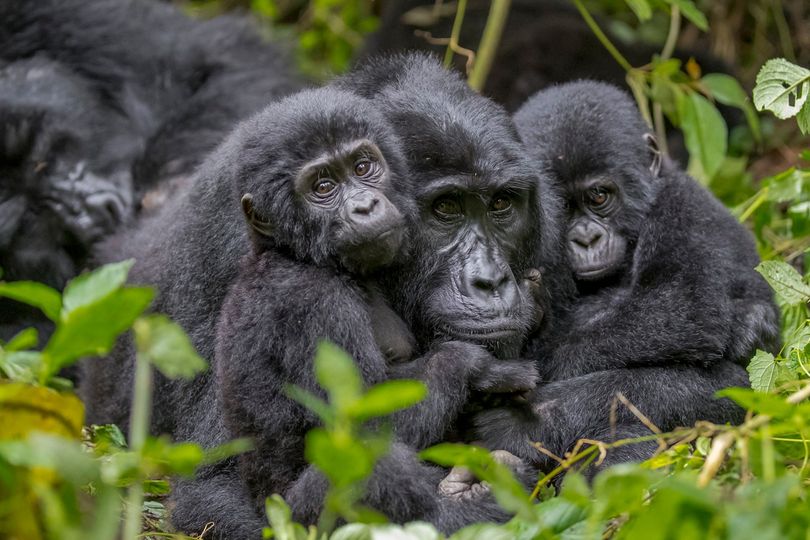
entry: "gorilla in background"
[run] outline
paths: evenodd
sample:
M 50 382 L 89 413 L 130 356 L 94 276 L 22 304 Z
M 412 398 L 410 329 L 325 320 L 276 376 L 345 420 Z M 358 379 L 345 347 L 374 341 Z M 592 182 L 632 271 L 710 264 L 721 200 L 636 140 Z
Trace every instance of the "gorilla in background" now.
M 557 455 L 564 455 L 580 437 L 608 441 L 650 433 L 629 411 L 621 410 L 615 426 L 609 418 L 614 393 L 621 392 L 664 432 L 702 420 L 740 422 L 744 412 L 728 400 L 712 398 L 716 390 L 732 385 L 747 386 L 745 365 L 757 348 L 772 350 L 778 345 L 779 313 L 768 285 L 753 268 L 760 262 L 751 236 L 709 192 L 671 164 L 662 162 L 650 133 L 629 96 L 612 85 L 585 81 L 558 86 L 538 93 L 515 114 L 515 121 L 529 153 L 536 159 L 542 177 L 565 190 L 567 207 L 566 238 L 569 265 L 578 285 L 578 301 L 556 333 L 536 342 L 533 352 L 543 382 L 527 406 L 485 411 L 476 418 L 478 434 L 494 448 L 503 448 L 534 462 L 546 471 L 556 465 L 529 445 L 536 440 Z M 656 445 L 652 443 L 624 447 L 608 454 L 608 463 L 648 457 Z
M 140 149 L 124 115 L 99 99 L 88 82 L 59 64 L 40 56 L 12 63 L 0 68 L 0 190 L 0 265 L 7 280 L 36 280 L 59 289 L 89 262 L 93 244 L 129 219 L 132 206 L 131 193 L 131 164 Z M 0 339 L 6 340 L 24 326 L 40 325 L 43 316 L 21 304 L 0 299 Z
M 416 469 L 412 451 L 443 440 L 468 401 L 481 391 L 518 392 L 534 385 L 535 363 L 508 359 L 519 350 L 536 314 L 522 277 L 535 258 L 537 234 L 555 236 L 552 223 L 540 223 L 536 177 L 506 111 L 474 93 L 461 79 L 425 55 L 401 56 L 370 65 L 345 78 L 360 93 L 376 94 L 384 114 L 402 143 L 417 203 L 410 259 L 377 280 L 395 310 L 407 322 L 416 338 L 416 359 L 391 365 L 386 377 L 423 379 L 431 392 L 427 400 L 395 420 L 397 443 L 392 454 L 380 465 L 382 477 L 397 477 L 397 491 L 385 510 L 398 520 L 421 515 L 449 530 L 479 519 L 492 519 L 495 510 L 488 496 L 469 501 L 444 502 L 436 490 L 406 481 L 415 469 L 421 479 L 430 474 L 437 483 L 441 474 L 435 469 Z M 224 178 L 237 178 L 264 165 L 279 151 L 281 163 L 302 163 L 300 138 L 292 147 L 263 152 L 264 144 L 244 155 L 245 138 L 261 140 L 261 118 L 245 125 L 204 163 L 195 180 L 129 237 L 126 243 L 110 241 L 107 259 L 136 258 L 130 280 L 156 286 L 159 294 L 154 307 L 184 326 L 202 357 L 213 359 L 215 331 L 226 293 L 237 276 L 239 260 L 251 251 L 238 194 Z M 250 537 L 263 522 L 256 513 L 246 486 L 238 476 L 235 459 L 202 470 L 195 480 L 179 482 L 173 492 L 175 506 L 171 520 L 182 531 L 200 530 L 210 520 L 233 538 Z M 156 378 L 153 430 L 211 446 L 230 439 L 215 378 L 208 372 L 190 383 Z M 109 360 L 87 363 L 82 388 L 91 422 L 126 424 L 132 384 L 132 345 L 123 340 Z M 324 480 L 313 471 L 294 470 L 303 491 L 286 493 L 297 504 L 296 515 L 308 521 L 323 501 L 303 486 L 324 485 Z M 295 343 L 313 343 L 322 329 L 315 325 L 310 336 L 302 334 L 300 325 L 295 327 Z M 319 140 L 318 126 L 303 125 L 301 133 Z M 354 352 L 369 336 L 354 342 L 339 341 Z M 317 302 L 303 320 L 319 320 Z M 261 230 L 267 225 L 265 218 L 252 218 Z M 243 301 L 242 290 L 235 289 L 235 302 Z M 249 394 L 242 406 L 261 397 Z M 298 374 L 296 380 L 306 381 L 310 374 Z M 253 312 L 271 308 L 256 305 Z
M 147 0 L 10 0 L 0 3 L 0 63 L 7 64 L 0 74 L 0 116 L 6 129 L 0 140 L 0 262 L 7 279 L 35 279 L 61 289 L 65 282 L 94 261 L 89 256 L 99 239 L 129 221 L 141 208 L 150 209 L 161 203 L 240 119 L 301 86 L 278 47 L 263 42 L 245 20 L 227 17 L 203 22 L 189 19 L 172 7 Z M 43 319 L 22 306 L 1 300 L 0 339 L 6 339 L 22 327 Z

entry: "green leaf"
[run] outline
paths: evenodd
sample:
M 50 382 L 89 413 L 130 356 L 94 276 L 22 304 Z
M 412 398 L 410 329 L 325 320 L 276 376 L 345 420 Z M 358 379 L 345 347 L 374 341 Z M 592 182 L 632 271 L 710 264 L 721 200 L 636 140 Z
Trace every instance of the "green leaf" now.
M 500 506 L 507 510 L 515 513 L 530 514 L 532 506 L 528 501 L 528 495 L 521 484 L 517 481 L 509 468 L 495 460 L 488 450 L 479 447 L 455 443 L 444 443 L 422 450 L 419 455 L 422 459 L 433 462 L 445 467 L 456 466 L 466 467 L 478 478 L 490 484 L 494 495 Z
M 795 65 L 782 58 L 770 59 L 761 69 L 757 76 L 756 85 L 753 91 L 754 104 L 758 110 L 770 110 L 777 118 L 786 119 L 797 115 L 804 105 L 810 90 L 810 70 Z
M 284 390 L 286 395 L 291 399 L 299 403 L 317 415 L 325 425 L 330 426 L 334 423 L 334 413 L 326 402 L 314 394 L 304 389 L 294 385 L 287 385 Z
M 273 533 L 272 537 L 276 540 L 304 540 L 308 538 L 307 533 L 303 526 L 292 521 L 291 511 L 280 495 L 275 494 L 267 498 L 265 504 L 265 511 L 272 529 Z
M 43 284 L 29 281 L 16 281 L 18 282 L 0 283 L 0 297 L 4 297 L 33 306 L 41 310 L 50 320 L 54 321 L 58 320 L 62 304 L 61 296 L 58 291 Z
M 810 134 L 810 102 L 805 102 L 805 103 L 800 110 L 797 116 L 797 122 L 800 129 L 803 134 Z
M 327 431 L 322 428 L 315 428 L 306 433 L 305 456 L 308 461 L 320 469 L 329 479 L 332 484 L 338 487 L 345 486 L 363 479 L 371 473 L 374 465 L 374 460 L 363 444 L 347 435 Z
M 594 484 L 594 494 L 596 498 L 596 513 L 601 518 L 607 518 L 627 512 L 632 513 L 637 511 L 644 505 L 646 495 L 655 477 L 650 472 L 634 464 L 621 464 L 600 473 L 596 478 Z
M 351 358 L 343 349 L 328 341 L 321 341 L 318 345 L 315 356 L 315 372 L 317 381 L 329 394 L 332 405 L 339 411 L 346 411 L 359 398 L 363 385 L 360 373 Z
M 115 291 L 96 303 L 76 308 L 66 314 L 57 326 L 56 331 L 43 351 L 45 364 L 41 378 L 47 378 L 58 372 L 63 367 L 83 357 L 106 355 L 111 349 L 119 335 L 131 327 L 136 318 L 148 307 L 154 295 L 153 289 L 146 287 L 131 287 Z
M 778 418 L 783 418 L 792 414 L 795 406 L 790 404 L 783 398 L 777 395 L 766 393 L 752 389 L 745 388 L 731 387 L 717 392 L 717 396 L 730 398 L 741 406 L 747 409 L 760 414 L 766 414 Z
M 82 274 L 69 281 L 64 290 L 62 300 L 63 315 L 81 307 L 97 302 L 117 289 L 121 288 L 126 281 L 129 271 L 134 263 L 133 258 L 121 262 L 105 265 L 93 271 Z
M 648 20 L 652 17 L 652 9 L 648 1 L 649 0 L 625 0 L 626 3 L 635 14 L 639 20 L 639 21 L 644 22 Z
M 8 343 L 3 346 L 3 349 L 10 352 L 31 349 L 37 346 L 38 342 L 38 333 L 36 328 L 26 328 L 15 335 Z
M 702 31 L 704 32 L 708 31 L 709 25 L 706 17 L 694 3 L 690 0 L 664 0 L 669 4 L 678 7 L 685 18 L 689 20 Z
M 757 350 L 756 354 L 751 360 L 747 368 L 752 389 L 762 392 L 769 392 L 773 390 L 775 386 L 779 371 L 779 367 L 773 355 L 765 351 Z
M 756 271 L 762 275 L 787 304 L 798 304 L 810 302 L 810 286 L 803 281 L 801 276 L 790 264 L 780 261 L 763 261 L 756 267 Z
M 359 421 L 364 421 L 369 419 L 388 415 L 399 410 L 407 408 L 421 401 L 427 395 L 427 387 L 421 381 L 411 380 L 390 380 L 371 387 L 365 394 L 349 408 L 348 415 Z
M 679 101 L 679 113 L 681 120 L 681 128 L 684 132 L 685 142 L 690 155 L 690 170 L 694 170 L 695 162 L 699 164 L 700 168 L 704 175 L 704 184 L 720 169 L 727 151 L 727 127 L 724 120 L 714 105 L 698 93 L 692 93 L 683 97 Z
M 165 376 L 172 379 L 181 378 L 190 379 L 207 369 L 207 363 L 197 353 L 183 329 L 166 316 L 153 314 L 137 319 L 133 326 L 136 348 L 139 354 L 146 358 Z
M 37 380 L 37 374 L 40 372 L 42 363 L 42 353 L 35 351 L 16 351 L 14 352 L 0 352 L 0 369 L 6 377 L 12 380 L 34 384 Z
M 729 75 L 720 73 L 713 73 L 703 76 L 701 81 L 711 92 L 713 98 L 723 104 L 741 109 L 744 113 L 750 129 L 757 143 L 761 141 L 761 132 L 759 119 L 750 101 L 746 92 L 735 78 Z

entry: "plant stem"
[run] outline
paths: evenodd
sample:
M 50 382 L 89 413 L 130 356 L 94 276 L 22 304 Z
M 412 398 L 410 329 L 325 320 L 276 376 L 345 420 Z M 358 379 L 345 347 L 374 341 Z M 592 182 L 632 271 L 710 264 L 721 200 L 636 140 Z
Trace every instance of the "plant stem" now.
M 511 4 L 511 0 L 493 0 L 491 6 L 473 69 L 469 77 L 469 85 L 475 90 L 479 92 L 483 89 L 498 47 Z
M 140 354 L 136 354 L 135 368 L 134 393 L 130 420 L 129 443 L 131 451 L 138 454 L 142 451 L 148 431 L 152 393 L 152 369 L 147 359 Z M 126 503 L 126 513 L 123 540 L 135 540 L 141 532 L 142 526 L 142 518 L 141 513 L 144 495 L 143 483 L 140 475 L 134 481 L 128 492 Z
M 773 0 L 771 8 L 773 12 L 775 25 L 779 36 L 781 49 L 784 56 L 791 62 L 796 63 L 796 58 L 790 34 L 789 26 L 784 13 L 781 0 Z
M 466 10 L 467 0 L 458 0 L 458 4 L 450 39 L 444 58 L 444 66 L 449 68 L 451 66 L 454 50 L 458 46 L 458 42 Z
M 618 50 L 600 28 L 589 12 L 587 10 L 581 0 L 573 0 L 576 7 L 591 30 L 602 44 L 625 71 L 629 72 L 633 68 L 628 61 Z
M 658 145 L 661 152 L 664 156 L 669 156 L 666 134 L 666 129 L 662 107 L 659 102 L 653 102 L 653 121 Z
M 676 5 L 672 5 L 671 10 L 670 24 L 667 38 L 661 53 L 661 59 L 664 60 L 671 58 L 675 48 L 680 31 L 681 23 L 681 15 L 680 10 Z

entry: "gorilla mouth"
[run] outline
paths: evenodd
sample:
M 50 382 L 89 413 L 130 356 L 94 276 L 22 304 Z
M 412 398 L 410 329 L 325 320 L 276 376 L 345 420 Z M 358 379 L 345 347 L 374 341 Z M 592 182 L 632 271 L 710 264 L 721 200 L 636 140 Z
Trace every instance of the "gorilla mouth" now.
M 462 340 L 485 341 L 489 342 L 494 341 L 499 341 L 517 337 L 520 333 L 522 329 L 512 324 L 491 324 L 493 325 L 469 326 L 464 327 L 458 326 L 450 326 L 446 327 L 446 331 L 451 337 Z
M 577 278 L 585 280 L 593 280 L 602 277 L 608 273 L 611 269 L 613 265 L 602 265 L 604 266 L 592 267 L 587 267 L 581 268 L 576 270 L 576 274 Z

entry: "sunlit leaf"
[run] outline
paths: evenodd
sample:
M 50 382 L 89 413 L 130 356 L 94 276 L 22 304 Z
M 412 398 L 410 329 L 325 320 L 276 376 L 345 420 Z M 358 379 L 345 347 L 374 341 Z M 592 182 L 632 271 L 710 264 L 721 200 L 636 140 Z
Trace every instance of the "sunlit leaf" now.
M 758 110 L 769 110 L 778 118 L 785 119 L 797 115 L 804 105 L 810 92 L 810 71 L 794 64 L 782 58 L 770 59 L 759 71 L 753 93 L 754 104 Z
M 421 381 L 409 380 L 390 380 L 372 387 L 350 407 L 349 414 L 360 422 L 371 418 L 385 416 L 402 409 L 407 408 L 421 401 L 427 395 L 427 388 Z
M 317 382 L 329 393 L 331 403 L 339 410 L 345 410 L 360 396 L 363 384 L 360 374 L 350 356 L 339 347 L 328 341 L 321 341 L 318 345 L 314 359 Z
M 79 437 L 84 419 L 84 405 L 73 393 L 61 393 L 49 388 L 32 386 L 28 384 L 0 381 L 0 439 L 16 439 L 23 438 L 31 432 L 39 431 L 74 438 Z
M 95 303 L 75 308 L 65 315 L 43 352 L 45 361 L 44 372 L 45 377 L 55 374 L 63 367 L 83 357 L 105 355 L 110 351 L 118 336 L 132 326 L 133 322 L 151 303 L 154 293 L 153 289 L 145 287 L 131 287 L 115 291 Z
M 62 299 L 62 308 L 64 312 L 68 313 L 80 307 L 89 305 L 100 300 L 122 286 L 126 281 L 129 271 L 135 261 L 131 259 L 115 263 L 105 265 L 95 270 L 80 275 L 72 279 L 65 287 Z
M 763 261 L 756 267 L 756 271 L 760 273 L 768 282 L 771 286 L 784 300 L 787 304 L 797 304 L 810 302 L 810 285 L 806 284 L 799 273 L 790 265 L 781 261 Z
M 207 369 L 207 363 L 199 356 L 188 337 L 181 327 L 165 316 L 152 314 L 136 320 L 133 326 L 136 348 L 139 354 L 143 356 L 168 378 L 181 378 L 190 379 Z

